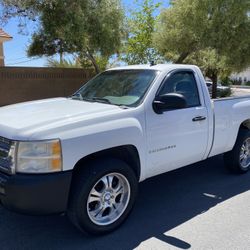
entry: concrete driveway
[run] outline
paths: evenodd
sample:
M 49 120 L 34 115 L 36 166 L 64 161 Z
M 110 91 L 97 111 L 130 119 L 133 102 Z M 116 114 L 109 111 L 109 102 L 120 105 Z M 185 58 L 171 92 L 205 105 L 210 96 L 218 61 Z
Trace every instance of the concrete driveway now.
M 38 217 L 19 215 L 0 208 L 0 249 L 82 249 L 120 250 L 127 249 L 180 249 L 250 249 L 250 173 L 243 175 L 231 175 L 224 167 L 222 156 L 217 156 L 206 161 L 150 179 L 140 184 L 140 191 L 136 205 L 129 218 L 118 230 L 106 236 L 98 237 L 84 236 L 73 227 L 67 220 L 65 216 L 52 216 Z

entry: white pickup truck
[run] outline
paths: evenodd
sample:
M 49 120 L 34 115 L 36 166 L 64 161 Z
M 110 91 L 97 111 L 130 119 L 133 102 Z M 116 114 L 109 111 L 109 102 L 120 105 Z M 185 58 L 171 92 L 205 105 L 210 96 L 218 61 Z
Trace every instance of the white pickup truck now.
M 69 98 L 56 98 L 11 105 L 0 108 L 0 200 L 3 206 L 12 210 L 32 214 L 42 214 L 66 212 L 69 218 L 80 230 L 94 234 L 102 234 L 113 230 L 123 222 L 131 210 L 136 198 L 138 183 L 150 177 L 188 165 L 218 154 L 224 153 L 226 164 L 232 171 L 246 173 L 250 167 L 250 97 L 232 98 L 210 100 L 209 93 L 203 76 L 198 67 L 189 65 L 146 65 L 121 67 L 105 71 L 91 80 Z

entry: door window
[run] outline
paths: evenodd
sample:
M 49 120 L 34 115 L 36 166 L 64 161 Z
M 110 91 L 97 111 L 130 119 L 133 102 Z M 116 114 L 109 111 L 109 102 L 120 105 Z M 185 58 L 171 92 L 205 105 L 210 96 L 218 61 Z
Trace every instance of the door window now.
M 162 95 L 170 93 L 178 93 L 183 95 L 186 99 L 187 103 L 187 107 L 191 107 L 200 106 L 200 102 L 199 95 L 195 78 L 192 72 L 188 71 L 181 71 L 183 72 L 178 72 L 171 75 L 166 79 L 162 86 L 160 90 L 159 95 Z

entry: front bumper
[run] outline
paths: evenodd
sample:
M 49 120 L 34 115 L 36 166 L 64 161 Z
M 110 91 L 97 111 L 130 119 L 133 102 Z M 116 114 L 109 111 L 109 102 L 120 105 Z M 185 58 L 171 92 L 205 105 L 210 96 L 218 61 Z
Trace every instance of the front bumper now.
M 23 174 L 7 175 L 0 172 L 0 203 L 8 209 L 18 212 L 29 214 L 45 214 L 58 213 L 66 211 L 67 207 L 69 193 L 72 175 L 72 171 L 65 171 L 65 172 L 45 174 Z

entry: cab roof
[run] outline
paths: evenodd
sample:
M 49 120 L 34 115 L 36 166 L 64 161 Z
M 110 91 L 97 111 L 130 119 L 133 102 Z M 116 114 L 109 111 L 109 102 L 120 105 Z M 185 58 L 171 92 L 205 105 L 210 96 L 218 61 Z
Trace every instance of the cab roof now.
M 117 67 L 109 69 L 110 70 L 127 70 L 140 69 L 151 70 L 155 70 L 164 72 L 169 71 L 176 69 L 191 69 L 196 70 L 194 69 L 198 67 L 194 65 L 180 64 L 157 64 L 152 66 L 148 65 L 133 65 Z

